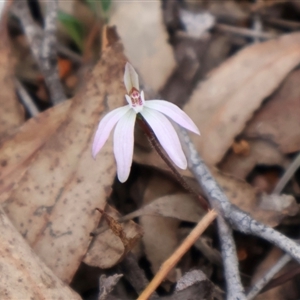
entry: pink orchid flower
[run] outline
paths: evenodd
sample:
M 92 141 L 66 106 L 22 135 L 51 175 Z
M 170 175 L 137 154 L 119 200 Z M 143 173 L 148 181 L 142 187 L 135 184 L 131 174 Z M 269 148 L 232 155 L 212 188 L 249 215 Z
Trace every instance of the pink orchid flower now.
M 131 64 L 126 63 L 124 77 L 124 83 L 128 94 L 125 95 L 128 105 L 115 109 L 107 114 L 100 122 L 93 141 L 92 152 L 94 159 L 107 140 L 113 128 L 116 125 L 114 133 L 114 153 L 117 165 L 117 174 L 120 182 L 125 182 L 129 175 L 132 163 L 134 140 L 134 128 L 136 116 L 139 112 L 152 129 L 158 140 L 173 162 L 181 169 L 186 169 L 187 165 L 187 161 L 182 149 L 178 136 L 173 126 L 167 117 L 168 117 L 183 127 L 197 134 L 201 134 L 191 118 L 179 108 L 175 105 L 167 101 L 161 100 L 151 100 L 145 101 L 143 91 L 139 92 L 139 81 L 138 76 Z

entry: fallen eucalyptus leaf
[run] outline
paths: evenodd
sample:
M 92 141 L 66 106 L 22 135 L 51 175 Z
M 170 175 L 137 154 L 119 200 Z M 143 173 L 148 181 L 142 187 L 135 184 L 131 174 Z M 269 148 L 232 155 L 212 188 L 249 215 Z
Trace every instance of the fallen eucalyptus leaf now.
M 250 46 L 242 50 L 210 73 L 205 81 L 201 82 L 194 91 L 184 110 L 195 122 L 201 132 L 201 138 L 193 136 L 192 137 L 197 149 L 200 153 L 207 164 L 214 165 L 222 160 L 224 155 L 233 143 L 235 137 L 242 132 L 247 122 L 259 107 L 266 97 L 270 95 L 279 85 L 289 72 L 299 64 L 300 60 L 300 33 L 294 33 L 286 35 L 279 38 Z
M 156 199 L 148 204 L 137 210 L 120 218 L 120 221 L 126 221 L 138 217 L 145 215 L 161 216 L 174 218 L 179 220 L 191 222 L 198 222 L 205 213 L 196 198 L 188 194 L 171 194 Z
M 46 264 L 51 268 L 58 277 L 67 282 L 71 280 L 89 246 L 91 240 L 90 233 L 96 228 L 101 215 L 95 211 L 96 206 L 102 209 L 106 206 L 106 198 L 110 193 L 115 174 L 115 163 L 112 148 L 112 140 L 106 143 L 96 160 L 92 159 L 91 150 L 92 139 L 100 118 L 110 110 L 123 105 L 125 89 L 122 81 L 126 59 L 123 54 L 123 48 L 120 42 L 109 40 L 109 45 L 102 53 L 100 61 L 86 80 L 87 84 L 74 98 L 66 118 L 53 135 L 46 142 L 30 165 L 21 179 L 14 188 L 5 204 L 5 210 L 16 227 Z
M 300 126 L 299 116 L 300 112 L 300 90 L 299 86 L 300 74 L 300 70 L 294 70 L 287 78 L 280 88 L 272 95 L 261 109 L 254 116 L 243 133 L 243 136 L 253 138 L 259 138 L 264 139 L 278 145 L 278 148 L 284 153 L 292 153 L 300 150 L 300 133 L 298 129 Z
M 38 300 L 51 299 L 55 300 L 66 299 L 79 300 L 82 298 L 73 291 L 64 283 L 54 275 L 54 274 L 39 258 L 32 250 L 20 234 L 11 223 L 1 208 L 0 211 L 0 233 L 1 237 L 0 254 L 0 268 L 2 271 L 2 275 L 0 279 L 0 299 L 33 299 Z
M 108 24 L 116 26 L 125 48 L 125 54 L 133 65 L 140 73 L 146 85 L 157 91 L 164 86 L 166 81 L 174 69 L 176 64 L 173 51 L 171 46 L 168 42 L 168 35 L 162 18 L 161 3 L 157 0 L 147 2 L 132 1 L 128 2 L 118 1 L 113 2 L 111 13 Z

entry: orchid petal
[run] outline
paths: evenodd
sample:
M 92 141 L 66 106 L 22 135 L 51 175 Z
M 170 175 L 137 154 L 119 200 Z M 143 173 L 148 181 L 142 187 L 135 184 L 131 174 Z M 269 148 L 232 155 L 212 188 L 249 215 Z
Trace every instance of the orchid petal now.
M 116 109 L 112 111 L 106 115 L 104 117 L 100 122 L 94 138 L 92 149 L 92 154 L 94 158 L 95 158 L 97 154 L 101 149 L 107 140 L 111 131 L 115 125 L 126 113 L 131 108 L 127 105 Z
M 154 132 L 157 138 L 160 143 L 172 160 L 178 167 L 182 169 L 186 169 L 187 165 L 186 158 L 184 154 L 177 134 L 174 128 L 169 120 L 161 113 L 148 107 L 144 107 L 143 111 L 141 113 L 147 122 Z
M 188 115 L 177 106 L 167 101 L 161 100 L 148 100 L 147 102 L 146 100 L 144 106 L 158 111 L 164 114 L 170 118 L 181 126 L 195 133 L 200 135 L 200 133 L 196 125 L 195 124 Z
M 119 121 L 115 129 L 114 134 L 114 153 L 117 165 L 117 172 L 118 178 L 120 182 L 125 182 L 129 175 L 132 162 L 133 155 L 134 135 L 134 126 L 136 118 L 136 113 L 131 108 Z
M 139 90 L 139 82 L 138 75 L 130 63 L 127 62 L 125 66 L 124 81 L 125 86 L 128 94 L 130 93 L 133 87 L 138 90 Z

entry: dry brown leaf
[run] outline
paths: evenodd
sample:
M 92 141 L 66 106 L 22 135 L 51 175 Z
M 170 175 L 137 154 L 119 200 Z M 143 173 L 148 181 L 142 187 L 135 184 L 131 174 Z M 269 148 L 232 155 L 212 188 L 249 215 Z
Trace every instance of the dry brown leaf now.
M 199 84 L 185 108 L 185 112 L 195 121 L 202 134 L 200 138 L 193 136 L 193 141 L 207 164 L 213 165 L 219 162 L 232 144 L 235 138 L 244 128 L 247 121 L 251 118 L 254 111 L 258 109 L 264 99 L 272 93 L 286 76 L 300 61 L 300 33 L 293 33 L 267 42 L 253 45 L 241 51 L 233 57 L 224 62 L 222 65 L 210 73 L 207 80 Z
M 122 81 L 126 59 L 122 53 L 123 47 L 119 42 L 115 42 L 103 52 L 101 60 L 96 66 L 87 81 L 87 85 L 74 99 L 66 119 L 53 136 L 48 140 L 11 194 L 6 204 L 5 209 L 14 224 L 45 263 L 62 279 L 67 282 L 71 280 L 86 251 L 91 239 L 89 235 L 96 227 L 100 218 L 99 213 L 94 211 L 96 207 L 103 209 L 106 203 L 106 198 L 110 192 L 110 187 L 115 176 L 115 165 L 112 148 L 112 140 L 110 139 L 103 148 L 96 161 L 91 158 L 91 145 L 94 133 L 100 118 L 109 111 L 124 104 L 125 89 Z
M 249 146 L 249 154 L 245 156 L 236 154 L 231 151 L 227 154 L 219 166 L 222 171 L 230 174 L 236 177 L 236 178 L 245 179 L 255 166 L 260 164 L 263 165 L 276 165 L 286 167 L 289 161 L 281 152 L 275 145 L 265 140 L 259 139 L 248 140 Z
M 140 73 L 146 85 L 157 91 L 164 86 L 167 79 L 175 68 L 175 60 L 173 51 L 171 46 L 168 42 L 168 35 L 162 17 L 161 3 L 157 0 L 145 2 L 133 1 L 115 1 L 113 4 L 109 21 L 110 25 L 115 25 L 124 44 L 125 54 L 133 65 Z
M 244 181 L 237 178 L 220 172 L 215 169 L 210 170 L 218 183 L 223 189 L 230 201 L 237 206 L 252 215 L 252 217 L 270 226 L 275 226 L 279 224 L 283 217 L 287 215 L 294 215 L 297 211 L 295 204 L 295 199 L 289 201 L 287 206 L 282 211 L 274 210 L 265 210 L 260 207 L 260 198 L 257 196 L 256 191 L 251 185 Z M 135 153 L 134 160 L 138 163 L 155 167 L 163 171 L 169 171 L 162 159 L 158 159 L 158 155 L 154 152 L 156 151 L 146 152 L 139 149 Z M 192 174 L 187 170 L 179 170 L 182 176 L 186 176 L 186 180 L 190 186 L 201 193 L 199 186 L 193 178 Z M 280 199 L 284 202 L 284 194 Z M 191 206 L 194 203 L 199 205 L 195 202 L 190 202 Z
M 1 237 L 0 256 L 0 268 L 2 272 L 0 280 L 0 299 L 33 299 L 38 300 L 51 299 L 55 300 L 64 299 L 78 300 L 82 298 L 74 292 L 70 288 L 54 275 L 52 271 L 41 261 L 14 227 L 3 211 L 4 210 L 0 209 L 0 233 Z
M 65 118 L 71 102 L 67 101 L 50 109 L 29 120 L 12 134 L 0 142 L 0 203 L 8 199 L 10 193 L 15 184 L 21 179 L 31 162 L 34 158 L 38 151 L 55 132 Z
M 1 40 L 0 47 L 0 87 L 1 85 L 0 94 L 0 139 L 10 130 L 15 128 L 21 125 L 24 121 L 24 111 L 18 100 L 16 95 L 15 90 L 13 79 L 13 63 L 11 55 L 11 51 L 6 30 L 6 25 L 1 22 L 0 27 L 0 36 Z
M 248 5 L 247 6 L 248 2 L 243 3 L 244 5 L 242 6 L 237 2 L 230 0 L 227 1 L 212 1 L 207 3 L 208 7 L 207 9 L 214 15 L 218 18 L 224 21 L 228 21 L 231 23 L 236 23 L 241 24 L 241 23 L 246 21 L 249 17 L 250 10 L 249 9 L 245 9 Z
M 265 139 L 277 144 L 280 150 L 284 153 L 288 153 L 295 152 L 300 150 L 300 121 L 299 117 L 300 113 L 300 89 L 299 85 L 300 77 L 300 70 L 296 70 L 289 75 L 281 87 L 255 115 L 248 125 L 243 134 L 247 137 L 253 137 Z
M 144 215 L 139 218 L 140 223 L 144 231 L 143 239 L 142 239 L 146 255 L 151 265 L 152 272 L 155 274 L 159 269 L 161 265 L 174 251 L 177 247 L 179 242 L 177 232 L 180 221 L 172 218 L 167 218 L 159 216 L 148 216 Z M 158 198 L 172 193 L 177 191 L 178 189 L 174 183 L 164 176 L 157 174 L 151 177 L 146 188 L 143 200 L 144 205 L 145 205 Z M 169 274 L 167 278 L 171 281 L 176 281 L 176 273 L 174 269 Z
M 130 221 L 120 224 L 119 225 L 122 231 L 122 236 L 118 236 L 112 229 L 107 226 L 106 221 L 107 220 L 101 219 L 102 227 L 98 228 L 97 231 L 100 230 L 100 233 L 96 235 L 87 252 L 85 256 L 83 261 L 87 264 L 91 266 L 96 266 L 102 269 L 110 268 L 115 265 L 133 248 L 137 241 L 141 238 L 142 234 L 142 230 L 137 224 L 132 221 Z M 108 215 L 116 220 L 121 216 L 116 210 L 109 206 L 105 210 Z
M 155 215 L 174 218 L 180 220 L 190 222 L 198 222 L 205 213 L 201 206 L 199 205 L 199 201 L 190 195 L 178 193 L 178 194 L 167 195 L 156 199 L 148 204 L 137 210 L 121 218 L 120 221 L 124 221 L 128 220 L 145 215 Z
M 283 218 L 288 215 L 295 215 L 299 209 L 294 197 L 290 196 L 282 195 L 277 195 L 263 196 L 266 197 L 274 197 L 273 199 L 277 202 L 270 206 L 270 201 L 273 201 L 272 198 L 268 199 L 264 199 L 257 196 L 253 187 L 245 181 L 236 179 L 232 176 L 226 175 L 220 172 L 214 171 L 213 174 L 218 183 L 231 202 L 231 203 L 235 205 L 241 209 L 247 212 L 255 219 L 265 224 L 273 227 L 278 225 Z M 263 205 L 260 204 L 265 201 Z

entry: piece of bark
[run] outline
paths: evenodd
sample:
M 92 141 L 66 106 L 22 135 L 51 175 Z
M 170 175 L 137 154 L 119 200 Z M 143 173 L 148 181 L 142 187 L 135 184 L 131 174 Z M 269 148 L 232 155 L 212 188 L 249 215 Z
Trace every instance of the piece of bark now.
M 98 300 L 107 300 L 107 298 L 117 284 L 120 279 L 123 275 L 124 274 L 114 274 L 114 275 L 106 277 L 106 275 L 101 275 L 100 278 L 99 282 L 100 290 Z
M 139 267 L 137 259 L 134 254 L 130 252 L 124 259 L 120 264 L 119 268 L 124 275 L 125 277 L 131 284 L 134 288 L 137 293 L 138 294 L 143 293 L 142 292 L 146 287 L 149 283 L 143 270 Z M 154 299 L 159 296 L 157 296 L 156 292 L 154 292 L 149 299 Z
M 176 286 L 175 292 L 170 296 L 159 298 L 162 300 L 179 300 L 183 299 L 196 300 L 200 299 L 205 300 L 212 300 L 214 296 L 214 290 L 213 285 L 206 276 L 201 270 L 193 270 L 193 271 L 186 273 L 178 282 Z

